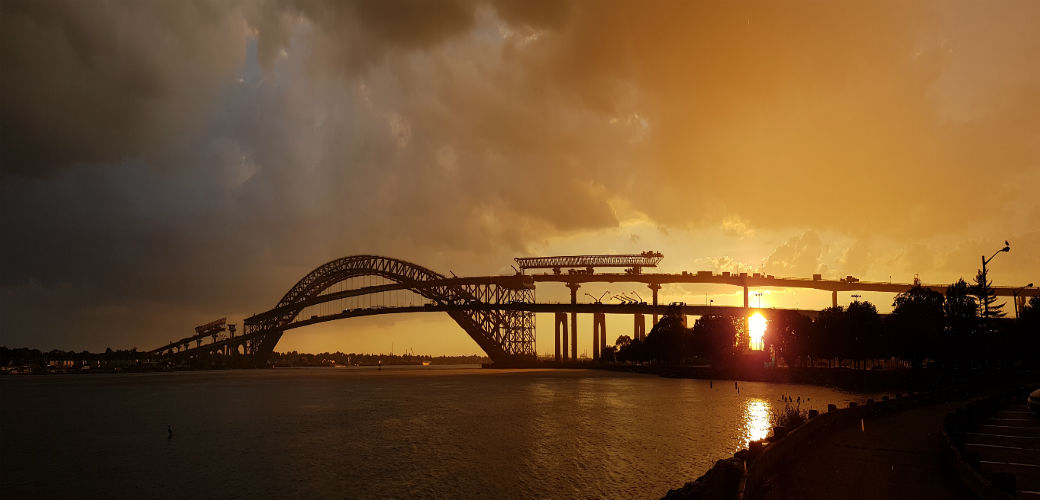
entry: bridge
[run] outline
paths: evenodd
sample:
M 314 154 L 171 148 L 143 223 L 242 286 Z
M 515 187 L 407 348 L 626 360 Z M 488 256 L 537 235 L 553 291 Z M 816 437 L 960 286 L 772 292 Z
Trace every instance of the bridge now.
M 833 305 L 837 305 L 838 291 L 869 291 L 903 293 L 914 284 L 863 282 L 850 276 L 840 280 L 780 278 L 771 275 L 721 272 L 642 273 L 642 267 L 655 267 L 663 255 L 655 252 L 617 256 L 571 256 L 516 259 L 521 269 L 514 275 L 463 277 L 447 277 L 418 265 L 393 258 L 370 255 L 349 256 L 323 264 L 300 279 L 273 308 L 245 319 L 240 336 L 225 317 L 194 328 L 196 333 L 150 351 L 153 356 L 173 362 L 198 363 L 221 366 L 264 366 L 285 331 L 324 322 L 364 316 L 409 313 L 447 313 L 496 364 L 536 359 L 534 313 L 552 313 L 555 317 L 555 358 L 561 361 L 578 358 L 577 314 L 593 315 L 592 353 L 595 358 L 606 345 L 605 314 L 633 316 L 633 339 L 646 338 L 645 315 L 652 315 L 654 325 L 669 307 L 678 307 L 683 316 L 713 314 L 746 315 L 750 312 L 748 293 L 750 287 L 804 288 L 831 291 Z M 663 285 L 683 283 L 721 284 L 743 287 L 744 306 L 723 306 L 667 305 L 658 303 L 658 292 Z M 625 301 L 619 304 L 578 302 L 577 290 L 585 283 L 643 283 L 652 291 L 651 302 Z M 535 299 L 536 285 L 547 282 L 563 283 L 570 291 L 570 303 L 538 303 Z M 415 304 L 372 303 L 371 298 L 406 290 L 421 303 Z M 997 295 L 1021 298 L 1040 295 L 1039 290 L 993 287 Z M 626 267 L 623 273 L 595 273 L 596 267 Z M 766 317 L 786 311 L 782 309 L 758 309 Z M 552 269 L 543 274 L 523 274 L 527 269 Z M 921 285 L 943 293 L 948 285 Z M 791 310 L 814 317 L 818 310 Z M 381 281 L 357 284 L 358 278 Z M 360 304 L 360 298 L 368 298 L 368 304 Z

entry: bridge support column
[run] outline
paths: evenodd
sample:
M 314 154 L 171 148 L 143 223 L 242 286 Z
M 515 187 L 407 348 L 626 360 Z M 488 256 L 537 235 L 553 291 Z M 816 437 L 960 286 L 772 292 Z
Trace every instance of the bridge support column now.
M 598 360 L 602 351 L 605 346 L 605 313 L 594 313 L 593 318 L 593 359 Z
M 746 284 L 743 288 L 744 309 L 748 309 L 749 307 L 749 290 Z
M 603 320 L 601 323 L 600 338 L 600 342 L 601 352 L 606 346 L 606 334 L 605 315 Z
M 838 307 L 837 291 L 832 291 L 832 307 Z
M 578 342 L 577 337 L 577 313 L 571 313 L 571 360 L 577 360 L 578 356 L 577 346 Z M 576 304 L 577 298 L 577 291 L 580 287 L 580 284 L 576 283 L 568 283 L 567 286 L 570 290 L 571 296 L 571 304 Z
M 557 312 L 555 315 L 555 348 L 556 346 L 555 357 L 555 361 L 563 361 L 567 355 L 567 313 Z
M 652 290 L 652 305 L 657 306 L 658 304 L 658 292 L 662 286 L 659 284 L 651 283 L 647 286 Z M 657 324 L 659 316 L 655 309 L 652 320 L 651 328 Z
M 572 360 L 578 360 L 578 354 L 577 345 L 578 341 L 577 332 L 577 322 L 578 318 L 577 313 L 571 313 L 571 354 L 570 356 Z
M 633 340 L 643 340 L 646 334 L 645 331 L 645 321 L 643 313 L 636 313 L 634 316 L 634 321 Z

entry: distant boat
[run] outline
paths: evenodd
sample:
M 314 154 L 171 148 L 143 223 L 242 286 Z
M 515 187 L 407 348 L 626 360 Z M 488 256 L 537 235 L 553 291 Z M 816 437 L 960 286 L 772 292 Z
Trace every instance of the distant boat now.
M 421 364 L 421 366 L 428 366 L 432 363 L 429 361 L 422 361 Z

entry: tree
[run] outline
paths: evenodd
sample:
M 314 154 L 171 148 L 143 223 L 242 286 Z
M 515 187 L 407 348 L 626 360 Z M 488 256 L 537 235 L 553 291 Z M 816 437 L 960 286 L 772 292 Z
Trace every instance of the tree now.
M 1033 296 L 1022 308 L 1020 314 L 1020 318 L 1024 323 L 1028 323 L 1032 322 L 1035 326 L 1040 326 L 1037 322 L 1040 321 L 1040 296 Z M 1040 335 L 1040 330 L 1036 332 Z
M 1002 318 L 1007 315 L 1003 310 L 1005 303 L 995 304 L 997 299 L 996 294 L 992 287 L 992 281 L 987 279 L 980 269 L 975 278 L 975 283 L 973 287 L 973 294 L 976 296 L 983 311 L 982 317 L 984 322 L 992 318 Z M 990 326 L 986 325 L 987 329 Z
M 682 323 L 681 310 L 677 307 L 669 307 L 665 314 L 652 329 L 647 336 L 645 344 L 651 361 L 656 361 L 672 365 L 678 364 L 685 358 L 692 354 L 692 338 L 689 331 Z
M 635 339 L 627 344 L 617 349 L 615 357 L 618 362 L 643 362 L 649 360 L 649 358 L 645 344 L 642 340 Z
M 628 346 L 632 342 L 632 338 L 627 335 L 620 335 L 615 342 L 615 348 L 618 350 L 622 349 Z
M 766 329 L 765 338 L 767 345 L 772 345 L 779 358 L 783 357 L 788 365 L 805 364 L 805 358 L 809 355 L 808 344 L 808 339 L 813 326 L 811 318 L 794 311 L 777 310 L 772 315 Z
M 894 309 L 889 318 L 892 333 L 896 335 L 894 345 L 897 353 L 910 359 L 915 369 L 920 367 L 925 357 L 935 352 L 945 321 L 943 295 L 931 289 L 922 287 L 918 282 L 912 288 L 896 296 L 893 305 Z
M 880 317 L 875 306 L 868 301 L 855 301 L 849 305 L 846 311 L 846 325 L 849 345 L 847 351 L 853 359 L 863 360 L 867 358 L 873 358 L 880 354 L 881 326 Z
M 1040 365 L 1040 361 L 1037 360 L 1036 353 L 1040 351 L 1040 296 L 1034 296 L 1022 308 L 1019 316 L 1018 325 L 1019 337 L 1020 341 L 1017 347 L 1019 353 L 1023 355 L 1023 359 L 1027 364 L 1035 367 Z
M 835 306 L 821 311 L 814 322 L 814 330 L 811 340 L 810 350 L 814 357 L 823 357 L 828 359 L 828 366 L 830 366 L 830 359 L 835 357 L 848 355 L 849 345 L 847 330 L 847 319 L 843 307 Z
M 737 317 L 718 315 L 706 315 L 698 319 L 692 328 L 693 340 L 693 351 L 706 357 L 715 365 L 727 364 L 742 348 L 737 346 L 739 334 L 737 324 L 745 322 L 743 316 Z
M 946 320 L 946 340 L 944 344 L 949 358 L 963 364 L 967 361 L 972 351 L 972 341 L 978 328 L 979 306 L 972 294 L 972 287 L 962 279 L 946 288 L 944 308 Z

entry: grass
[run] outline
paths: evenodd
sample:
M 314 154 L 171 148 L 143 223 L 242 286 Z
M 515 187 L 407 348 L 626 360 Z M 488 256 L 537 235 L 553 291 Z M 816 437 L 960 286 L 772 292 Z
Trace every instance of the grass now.
M 793 406 L 789 404 L 785 404 L 784 408 L 771 410 L 770 415 L 770 422 L 773 427 L 784 427 L 788 432 L 804 423 L 808 420 L 808 410 L 802 410 L 799 405 Z

